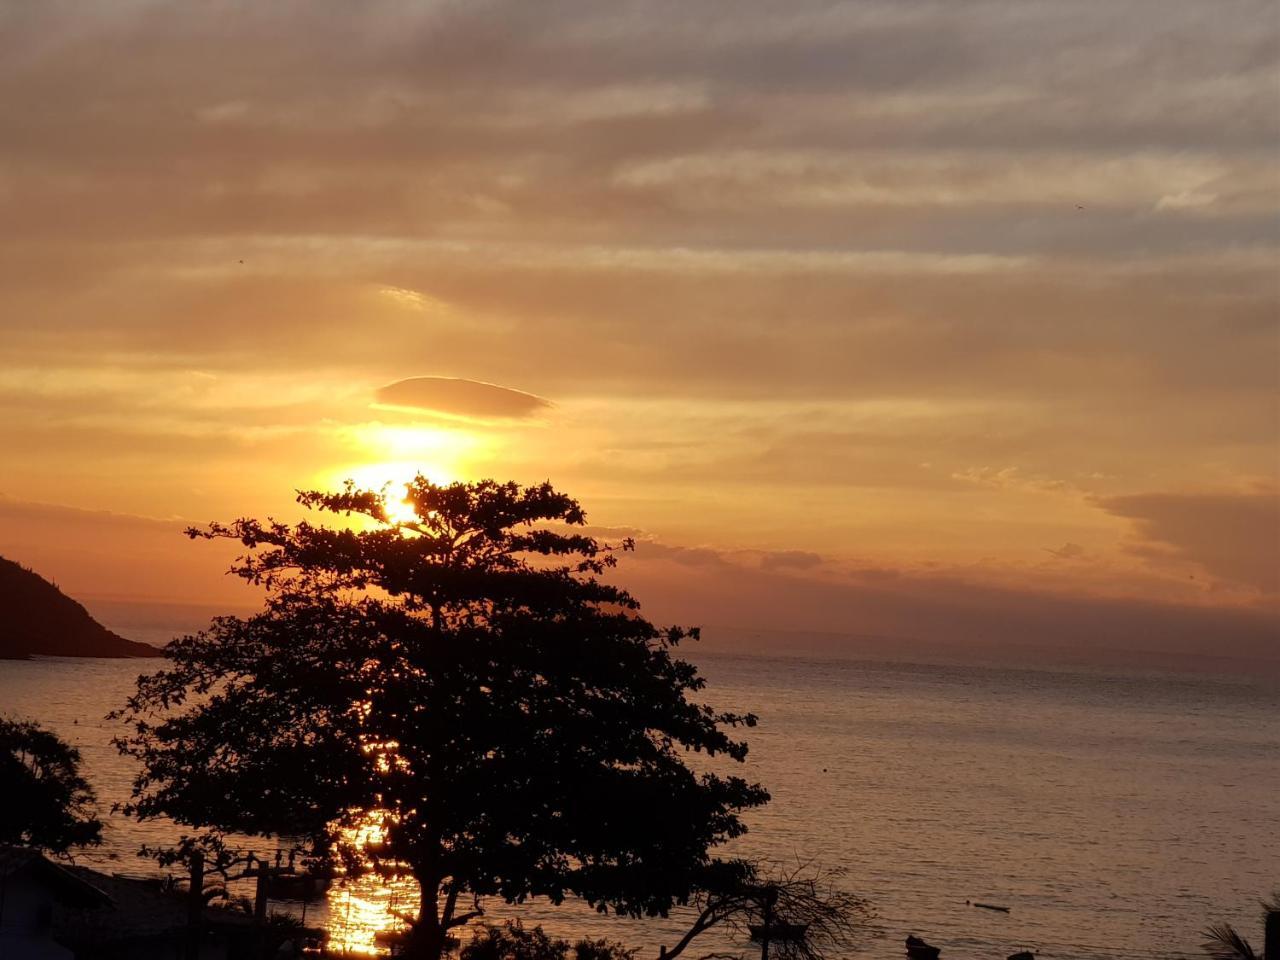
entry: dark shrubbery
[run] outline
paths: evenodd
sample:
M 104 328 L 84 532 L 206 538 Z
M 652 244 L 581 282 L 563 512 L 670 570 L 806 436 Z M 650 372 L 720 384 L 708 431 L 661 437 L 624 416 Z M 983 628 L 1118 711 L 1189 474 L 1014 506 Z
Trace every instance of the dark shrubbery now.
M 469 943 L 460 950 L 459 960 L 633 960 L 636 951 L 609 940 L 580 940 L 572 944 L 568 940 L 550 938 L 540 926 L 527 930 L 519 921 L 509 921 L 503 926 L 486 925 L 475 930 Z

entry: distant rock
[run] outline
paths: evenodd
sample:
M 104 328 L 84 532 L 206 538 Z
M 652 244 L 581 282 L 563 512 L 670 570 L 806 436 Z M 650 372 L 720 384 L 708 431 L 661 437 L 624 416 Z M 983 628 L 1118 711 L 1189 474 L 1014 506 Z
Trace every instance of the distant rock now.
M 163 655 L 159 649 L 148 644 L 128 640 L 101 626 L 83 607 L 41 576 L 13 561 L 0 557 L 0 659 L 23 659 L 36 655 L 76 657 L 154 657 Z

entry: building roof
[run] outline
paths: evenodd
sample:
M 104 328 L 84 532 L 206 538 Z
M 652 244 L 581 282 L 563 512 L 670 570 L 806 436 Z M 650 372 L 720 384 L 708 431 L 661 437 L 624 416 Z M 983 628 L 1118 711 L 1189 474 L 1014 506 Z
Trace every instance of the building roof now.
M 80 941 L 110 942 L 170 936 L 186 928 L 188 921 L 187 893 L 162 888 L 159 879 L 143 879 L 99 872 L 86 867 L 72 866 L 67 868 L 87 883 L 103 892 L 113 906 L 109 909 L 70 910 L 59 912 L 55 922 L 61 936 Z M 253 919 L 229 911 L 205 909 L 204 914 L 206 924 L 219 927 L 250 927 Z
M 6 884 L 20 882 L 23 877 L 33 877 L 44 883 L 53 891 L 58 902 L 69 907 L 86 908 L 109 906 L 112 902 L 111 897 L 104 891 L 75 872 L 78 868 L 53 862 L 36 849 L 12 846 L 0 846 L 0 883 Z
M 35 849 L 0 846 L 0 885 L 36 882 L 46 885 L 53 892 L 55 903 L 53 926 L 58 940 L 73 943 L 113 943 L 171 937 L 184 931 L 189 923 L 186 893 L 163 888 L 160 878 L 143 879 L 105 873 L 83 866 L 53 862 Z M 205 909 L 205 920 L 208 927 L 223 928 L 250 928 L 253 919 L 229 911 Z

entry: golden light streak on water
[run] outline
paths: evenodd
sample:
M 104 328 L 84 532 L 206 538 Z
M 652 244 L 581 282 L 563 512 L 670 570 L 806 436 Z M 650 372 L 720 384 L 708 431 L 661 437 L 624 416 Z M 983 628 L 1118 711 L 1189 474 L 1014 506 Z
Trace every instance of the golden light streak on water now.
M 376 956 L 389 954 L 388 946 L 379 942 L 379 936 L 405 929 L 408 925 L 403 918 L 416 912 L 418 896 L 417 884 L 410 878 L 388 878 L 371 871 L 362 875 L 340 879 L 326 891 L 327 918 L 325 928 L 330 952 L 355 956 Z M 364 823 L 346 830 L 344 840 L 354 846 L 364 848 L 378 845 L 384 837 L 384 828 L 378 820 L 372 817 Z
M 329 950 L 333 952 L 367 956 L 385 955 L 390 951 L 377 940 L 379 934 L 404 929 L 406 925 L 395 915 L 411 906 L 416 899 L 416 886 L 410 881 L 387 881 L 371 875 L 336 884 L 327 893 L 328 919 L 326 926 Z

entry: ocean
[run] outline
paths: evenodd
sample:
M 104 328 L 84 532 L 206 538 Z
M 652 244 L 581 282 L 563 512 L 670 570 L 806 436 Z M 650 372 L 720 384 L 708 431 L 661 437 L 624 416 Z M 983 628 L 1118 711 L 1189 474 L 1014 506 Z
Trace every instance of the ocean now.
M 753 711 L 760 717 L 742 773 L 768 786 L 774 800 L 748 817 L 750 832 L 735 850 L 781 863 L 808 861 L 846 869 L 846 886 L 869 899 L 877 913 L 856 956 L 900 959 L 908 932 L 941 946 L 944 960 L 988 960 L 1033 947 L 1041 957 L 1068 960 L 1201 957 L 1199 932 L 1211 921 L 1229 921 L 1261 944 L 1258 902 L 1280 884 L 1280 685 L 1273 673 L 1204 675 L 1134 668 L 1088 668 L 738 655 L 688 650 L 710 681 L 704 697 L 718 708 Z M 127 795 L 132 769 L 108 744 L 116 729 L 103 716 L 125 699 L 136 675 L 160 662 L 50 659 L 0 663 L 0 713 L 40 720 L 79 747 L 104 810 Z M 491 904 L 489 920 L 518 915 L 564 936 L 608 936 L 642 948 L 642 958 L 675 939 L 679 921 L 631 921 L 601 916 L 581 906 Z M 370 942 L 388 906 L 409 892 L 336 886 L 307 916 L 352 945 Z M 145 873 L 150 865 L 133 857 L 140 842 L 164 839 L 169 828 L 110 819 L 104 845 L 79 860 L 126 873 Z M 712 946 L 746 954 L 747 944 L 708 943 Z M 1008 907 L 1007 914 L 973 907 L 974 901 Z

